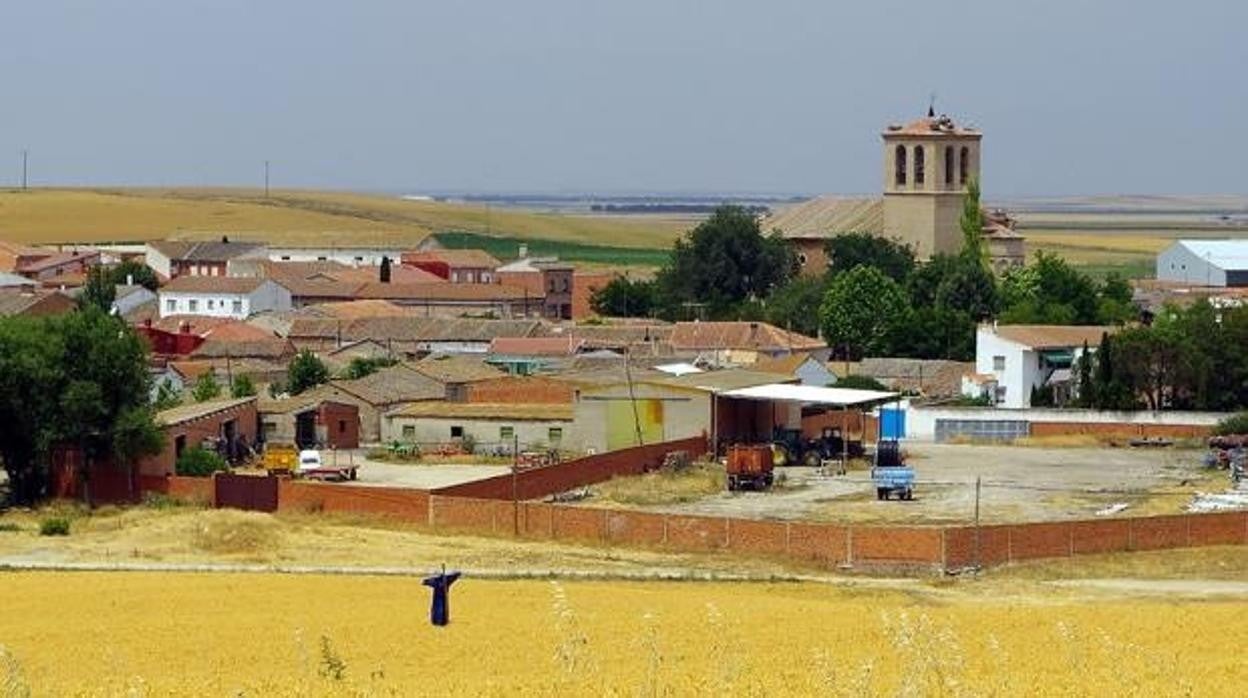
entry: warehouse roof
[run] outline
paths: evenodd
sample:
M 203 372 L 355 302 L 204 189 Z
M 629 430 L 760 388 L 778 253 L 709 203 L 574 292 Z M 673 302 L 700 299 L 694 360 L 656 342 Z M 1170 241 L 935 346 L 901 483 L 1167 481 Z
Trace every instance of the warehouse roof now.
M 877 391 L 823 387 L 777 383 L 753 386 L 724 392 L 721 396 L 734 398 L 791 402 L 813 405 L 824 405 L 840 407 L 867 406 L 889 402 L 898 399 L 899 393 Z
M 1173 245 L 1185 248 L 1193 255 L 1206 260 L 1212 265 L 1222 269 L 1239 270 L 1248 270 L 1248 239 L 1221 239 L 1219 240 L 1179 240 Z
M 1098 346 L 1103 335 L 1115 333 L 1118 328 L 1110 326 L 1025 325 L 1001 325 L 991 329 L 995 334 L 1007 340 L 1036 350 L 1057 349 L 1079 347 L 1086 343 L 1090 346 Z
M 245 398 L 212 400 L 182 405 L 159 412 L 155 416 L 156 424 L 170 426 L 207 417 L 256 401 L 256 396 L 243 397 Z

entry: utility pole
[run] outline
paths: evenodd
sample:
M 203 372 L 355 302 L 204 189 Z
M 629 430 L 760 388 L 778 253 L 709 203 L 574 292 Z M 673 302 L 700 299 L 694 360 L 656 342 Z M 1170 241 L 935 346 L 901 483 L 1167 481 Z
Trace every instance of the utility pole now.
M 511 469 L 512 503 L 513 501 L 513 535 L 518 538 L 519 535 L 518 483 L 519 458 L 518 441 L 518 433 L 513 433 L 513 461 Z
M 975 486 L 975 496 L 974 519 L 975 532 L 974 543 L 974 566 L 977 571 L 982 568 L 981 561 L 981 540 L 980 517 L 980 505 L 982 480 L 981 476 L 977 476 Z
M 270 190 L 270 160 L 264 160 L 264 198 L 269 198 Z
M 21 187 L 24 191 L 28 189 L 28 150 L 22 148 L 21 155 L 22 162 L 21 175 Z

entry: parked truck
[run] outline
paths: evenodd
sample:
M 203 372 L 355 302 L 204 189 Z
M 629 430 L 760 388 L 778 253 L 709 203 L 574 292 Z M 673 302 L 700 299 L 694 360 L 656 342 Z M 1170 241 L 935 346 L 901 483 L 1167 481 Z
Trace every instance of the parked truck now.
M 891 498 L 894 493 L 902 500 L 912 500 L 915 475 L 914 469 L 905 464 L 899 442 L 892 440 L 882 440 L 877 444 L 874 462 L 871 472 L 872 481 L 876 489 L 877 499 L 884 500 Z
M 355 480 L 357 476 L 357 467 L 347 455 L 348 461 L 345 465 L 340 462 L 342 455 L 335 452 L 331 463 L 325 463 L 319 450 L 311 449 L 300 450 L 296 445 L 268 443 L 265 447 L 262 462 L 262 466 L 269 475 L 326 480 Z
M 292 444 L 265 443 L 262 460 L 262 467 L 269 475 L 292 476 L 296 470 L 299 452 L 298 447 Z
M 727 453 L 727 485 L 730 492 L 745 489 L 761 490 L 769 488 L 773 483 L 773 450 L 769 444 L 755 444 L 753 445 L 734 445 L 729 447 Z

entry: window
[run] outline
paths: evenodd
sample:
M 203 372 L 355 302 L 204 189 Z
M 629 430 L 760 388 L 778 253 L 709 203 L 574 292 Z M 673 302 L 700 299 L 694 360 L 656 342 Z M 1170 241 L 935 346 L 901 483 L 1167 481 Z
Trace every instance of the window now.
M 944 183 L 951 186 L 954 182 L 954 150 L 952 146 L 946 146 L 944 153 Z
M 1006 360 L 1004 356 L 998 355 L 993 357 L 993 371 L 1005 371 L 1005 364 Z
M 456 425 L 458 426 L 450 426 L 450 434 L 452 439 L 462 439 L 464 436 L 464 427 Z
M 290 255 L 282 255 L 281 258 L 282 261 L 290 261 L 291 258 Z
M 192 313 L 197 312 L 198 308 L 198 302 L 196 299 L 188 300 L 188 310 Z
M 403 425 L 402 430 L 402 438 L 406 441 L 414 441 L 416 434 L 415 425 Z
M 346 432 L 346 420 L 340 419 L 338 421 L 338 432 L 341 434 Z
M 563 431 L 562 427 L 550 427 L 548 430 L 548 440 L 552 446 L 557 445 L 561 442 Z
M 969 171 L 969 150 L 965 145 L 960 149 L 959 166 L 959 183 L 963 185 L 967 184 Z
M 214 308 L 214 300 L 210 299 L 208 300 L 207 301 L 207 309 L 209 310 L 213 310 Z
M 799 253 L 797 256 L 800 266 L 805 267 L 809 260 L 805 253 Z
M 922 146 L 917 146 L 914 151 L 914 180 L 915 186 L 925 184 L 925 148 Z
M 242 314 L 242 300 L 234 300 L 232 303 L 232 309 L 233 313 L 238 314 Z
M 906 172 L 907 167 L 906 160 L 906 150 L 904 145 L 897 145 L 895 151 L 895 184 L 898 186 L 905 186 L 907 175 Z
M 166 302 L 166 311 L 170 313 L 176 312 L 177 305 L 177 301 L 174 299 L 168 299 Z
M 365 259 L 361 256 L 354 256 L 354 261 L 358 263 L 362 263 Z
M 499 435 L 500 441 L 508 442 L 513 440 L 515 436 L 515 431 L 513 426 L 501 426 L 499 430 Z
M 459 282 L 460 278 L 459 273 L 458 271 L 453 271 L 451 274 L 451 281 L 454 282 Z

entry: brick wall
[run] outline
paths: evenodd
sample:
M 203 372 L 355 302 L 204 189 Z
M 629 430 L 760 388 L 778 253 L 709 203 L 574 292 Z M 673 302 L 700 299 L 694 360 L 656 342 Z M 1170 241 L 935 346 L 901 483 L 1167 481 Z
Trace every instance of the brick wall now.
M 1035 437 L 1083 434 L 1101 437 L 1113 437 L 1126 439 L 1137 438 L 1207 438 L 1211 433 L 1212 427 L 1201 425 L 1127 423 L 1100 423 L 1054 422 L 1032 421 L 1031 426 L 1031 436 Z
M 376 515 L 427 525 L 430 517 L 430 496 L 428 492 L 414 489 L 336 485 L 285 480 L 279 483 L 279 511 L 311 511 Z
M 706 441 L 702 437 L 614 451 L 538 468 L 521 471 L 514 478 L 515 497 L 522 500 L 535 499 L 605 481 L 620 475 L 637 475 L 658 467 L 668 452 L 685 450 L 695 457 L 706 451 Z M 435 490 L 436 495 L 511 500 L 513 496 L 513 475 L 506 474 L 499 476 Z
M 574 397 L 574 389 L 571 383 L 540 377 L 508 376 L 468 384 L 466 391 L 465 400 L 472 403 L 543 404 L 572 404 Z

